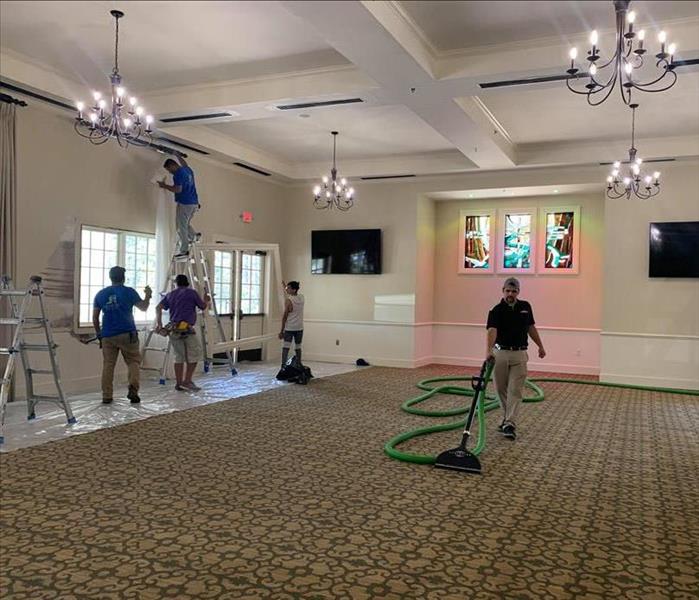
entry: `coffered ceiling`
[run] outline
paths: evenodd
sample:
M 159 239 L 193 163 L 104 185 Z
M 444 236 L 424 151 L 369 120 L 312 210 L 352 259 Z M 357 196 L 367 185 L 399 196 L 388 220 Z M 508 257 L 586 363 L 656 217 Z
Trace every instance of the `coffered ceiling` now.
M 120 69 L 130 93 L 137 95 L 158 120 L 158 134 L 201 150 L 226 163 L 243 162 L 285 178 L 310 179 L 327 170 L 332 150 L 331 130 L 339 130 L 338 159 L 343 175 L 352 176 L 446 173 L 567 164 L 596 164 L 614 159 L 629 146 L 631 114 L 616 96 L 594 109 L 566 90 L 564 81 L 483 88 L 484 83 L 565 74 L 569 46 L 585 47 L 587 34 L 593 26 L 600 31 L 603 52 L 609 50 L 614 24 L 613 2 L 423 2 L 299 1 L 277 2 L 46 2 L 4 1 L 0 3 L 1 75 L 3 82 L 70 103 L 96 89 L 105 90 L 113 59 L 113 21 L 108 12 L 115 7 L 125 11 L 120 33 Z M 699 154 L 699 64 L 678 67 L 679 83 L 667 93 L 641 95 L 637 121 L 637 145 L 644 157 L 693 157 Z M 631 3 L 650 36 L 663 28 L 679 46 L 678 59 L 699 63 L 699 1 L 638 2 Z M 351 99 L 353 103 L 327 104 Z

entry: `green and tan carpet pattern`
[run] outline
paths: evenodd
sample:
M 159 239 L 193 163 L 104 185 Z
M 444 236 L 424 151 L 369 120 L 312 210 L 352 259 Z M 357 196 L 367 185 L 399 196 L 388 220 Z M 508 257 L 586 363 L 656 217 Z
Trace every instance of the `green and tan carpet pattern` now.
M 521 407 L 518 440 L 512 444 L 497 435 L 498 411 L 488 414 L 488 444 L 482 456 L 483 476 L 468 475 L 394 461 L 383 455 L 382 446 L 394 434 L 435 421 L 401 413 L 400 402 L 421 393 L 413 385 L 425 377 L 457 373 L 458 368 L 432 366 L 414 370 L 374 368 L 314 381 L 307 387 L 295 385 L 1 455 L 0 597 L 4 599 L 280 599 L 551 599 L 564 598 L 697 599 L 699 588 L 699 397 L 556 383 L 542 384 L 548 400 Z M 407 446 L 417 452 L 435 453 L 458 445 L 458 431 L 413 440 Z M 432 406 L 462 405 L 467 398 L 437 398 Z

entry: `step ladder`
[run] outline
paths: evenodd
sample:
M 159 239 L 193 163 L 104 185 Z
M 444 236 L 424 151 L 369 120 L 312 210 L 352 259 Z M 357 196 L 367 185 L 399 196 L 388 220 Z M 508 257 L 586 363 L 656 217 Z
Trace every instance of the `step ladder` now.
M 65 412 L 68 424 L 77 422 L 65 398 L 60 379 L 60 374 L 56 354 L 57 345 L 53 338 L 43 299 L 42 277 L 32 276 L 26 290 L 17 290 L 13 288 L 11 279 L 4 275 L 0 279 L 0 305 L 9 306 L 9 317 L 0 317 L 0 327 L 15 327 L 9 347 L 0 347 L 0 355 L 8 356 L 0 387 L 0 445 L 4 440 L 3 433 L 6 405 L 10 398 L 10 392 L 16 371 L 18 354 L 20 359 L 25 378 L 28 413 L 28 420 L 36 418 L 36 405 L 41 401 L 51 402 L 60 406 Z M 34 375 L 52 375 L 57 392 L 57 396 L 43 396 L 34 393 Z M 35 369 L 30 366 L 29 356 L 30 352 L 48 352 L 51 369 Z M 24 340 L 24 333 L 28 330 L 43 330 L 45 343 L 27 344 Z M 34 299 L 38 300 L 40 316 L 29 316 Z
M 227 359 L 219 360 L 209 355 L 209 319 L 214 318 L 214 331 L 221 342 L 228 341 L 219 314 L 209 275 L 208 263 L 205 251 L 199 248 L 197 242 L 191 242 L 189 248 L 189 255 L 183 256 L 173 255 L 163 289 L 160 294 L 161 299 L 176 287 L 175 279 L 178 274 L 186 274 L 192 286 L 203 298 L 207 293 L 211 299 L 209 309 L 202 311 L 198 316 L 196 325 L 199 330 L 203 356 L 203 369 L 205 373 L 209 372 L 212 365 L 219 364 L 224 364 L 228 365 L 233 376 L 237 374 L 235 366 L 234 354 L 232 350 L 225 351 Z M 154 322 L 145 339 L 142 350 L 142 365 L 145 364 L 148 352 L 159 352 L 164 354 L 160 367 L 140 367 L 145 371 L 159 371 L 159 384 L 164 385 L 166 382 L 170 356 L 171 343 L 169 337 L 165 348 L 152 344 L 153 336 L 157 334 L 157 321 Z M 213 313 L 210 317 L 209 310 Z

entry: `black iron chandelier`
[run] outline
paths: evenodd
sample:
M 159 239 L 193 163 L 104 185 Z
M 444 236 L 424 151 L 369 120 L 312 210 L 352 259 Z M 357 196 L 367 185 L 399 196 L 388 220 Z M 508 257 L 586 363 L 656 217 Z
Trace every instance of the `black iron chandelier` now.
M 77 102 L 77 114 L 74 126 L 77 133 L 95 145 L 103 144 L 113 138 L 124 148 L 131 144 L 146 146 L 152 142 L 151 136 L 153 119 L 152 115 L 146 115 L 143 107 L 139 105 L 136 97 L 129 97 L 127 103 L 127 92 L 123 85 L 118 65 L 119 21 L 125 14 L 117 9 L 109 12 L 115 18 L 115 43 L 114 66 L 110 77 L 111 85 L 111 98 L 103 98 L 99 91 L 93 92 L 94 105 L 86 109 L 84 102 Z
M 632 138 L 629 153 L 628 167 L 626 174 L 621 174 L 622 164 L 619 160 L 614 162 L 612 172 L 607 178 L 607 185 L 606 196 L 611 199 L 618 199 L 625 196 L 628 200 L 633 195 L 642 200 L 648 199 L 660 193 L 660 172 L 656 171 L 652 175 L 644 175 L 641 170 L 643 160 L 637 156 L 637 150 L 635 146 L 635 111 L 639 104 L 630 104 L 632 111 Z
M 616 15 L 616 45 L 614 55 L 604 64 L 600 64 L 601 52 L 597 45 L 599 40 L 598 32 L 594 30 L 590 35 L 591 49 L 587 51 L 588 72 L 582 72 L 576 66 L 578 51 L 575 47 L 570 50 L 569 56 L 571 61 L 566 82 L 568 89 L 576 94 L 585 95 L 589 104 L 595 106 L 604 102 L 617 86 L 626 105 L 631 105 L 631 94 L 634 89 L 643 92 L 662 92 L 672 87 L 677 81 L 675 70 L 674 57 L 677 47 L 674 43 L 667 45 L 667 35 L 665 31 L 660 31 L 658 38 L 661 50 L 654 56 L 656 72 L 648 81 L 642 82 L 635 77 L 635 72 L 643 67 L 647 50 L 644 46 L 645 38 L 645 30 L 635 31 L 636 11 L 629 11 L 630 0 L 614 0 Z
M 335 206 L 340 210 L 345 211 L 349 210 L 354 204 L 354 188 L 350 187 L 346 179 L 341 177 L 338 181 L 336 163 L 336 141 L 338 132 L 333 130 L 333 162 L 330 177 L 323 176 L 321 184 L 315 186 L 313 190 L 314 196 L 314 207 L 318 209 L 326 209 Z

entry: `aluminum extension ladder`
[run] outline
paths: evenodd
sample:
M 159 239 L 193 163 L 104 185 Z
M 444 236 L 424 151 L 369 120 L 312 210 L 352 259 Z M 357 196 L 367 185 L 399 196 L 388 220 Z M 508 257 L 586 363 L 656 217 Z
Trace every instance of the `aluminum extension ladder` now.
M 9 347 L 0 347 L 0 355 L 7 355 L 8 357 L 0 387 L 0 444 L 4 442 L 3 433 L 6 406 L 9 398 L 16 367 L 17 355 L 19 355 L 25 376 L 28 419 L 34 419 L 36 406 L 39 401 L 51 402 L 59 405 L 65 412 L 68 424 L 77 422 L 65 397 L 60 380 L 60 374 L 56 354 L 57 345 L 54 341 L 50 325 L 46 313 L 43 298 L 42 277 L 33 275 L 26 290 L 14 290 L 10 277 L 2 276 L 0 280 L 0 303 L 9 305 L 10 317 L 0 317 L 0 326 L 14 326 L 15 330 Z M 34 393 L 34 375 L 53 375 L 57 396 L 43 396 Z M 35 369 L 31 367 L 28 352 L 48 352 L 51 369 Z M 29 324 L 35 325 L 31 329 L 43 329 L 47 343 L 29 344 L 24 342 L 24 332 Z M 34 298 L 38 299 L 40 316 L 28 316 Z M 2 299 L 8 299 L 6 304 Z
M 160 294 L 161 299 L 175 288 L 175 279 L 178 274 L 186 274 L 192 287 L 203 297 L 207 293 L 211 299 L 210 309 L 215 323 L 215 329 L 222 343 L 227 340 L 218 310 L 209 275 L 208 262 L 204 251 L 199 249 L 196 242 L 191 242 L 189 254 L 185 256 L 173 255 L 163 289 Z M 232 350 L 226 352 L 227 358 L 220 361 L 209 355 L 208 348 L 208 317 L 206 309 L 199 316 L 197 320 L 204 358 L 203 365 L 204 372 L 208 373 L 213 364 L 226 364 L 230 367 L 231 375 L 236 375 L 237 371 L 235 367 L 234 355 Z M 156 334 L 157 324 L 156 319 L 146 336 L 142 350 L 142 364 L 144 364 L 148 352 L 160 352 L 164 354 L 162 362 L 160 367 L 140 367 L 145 371 L 159 371 L 159 384 L 165 385 L 171 345 L 169 337 L 166 348 L 151 345 L 152 338 Z

